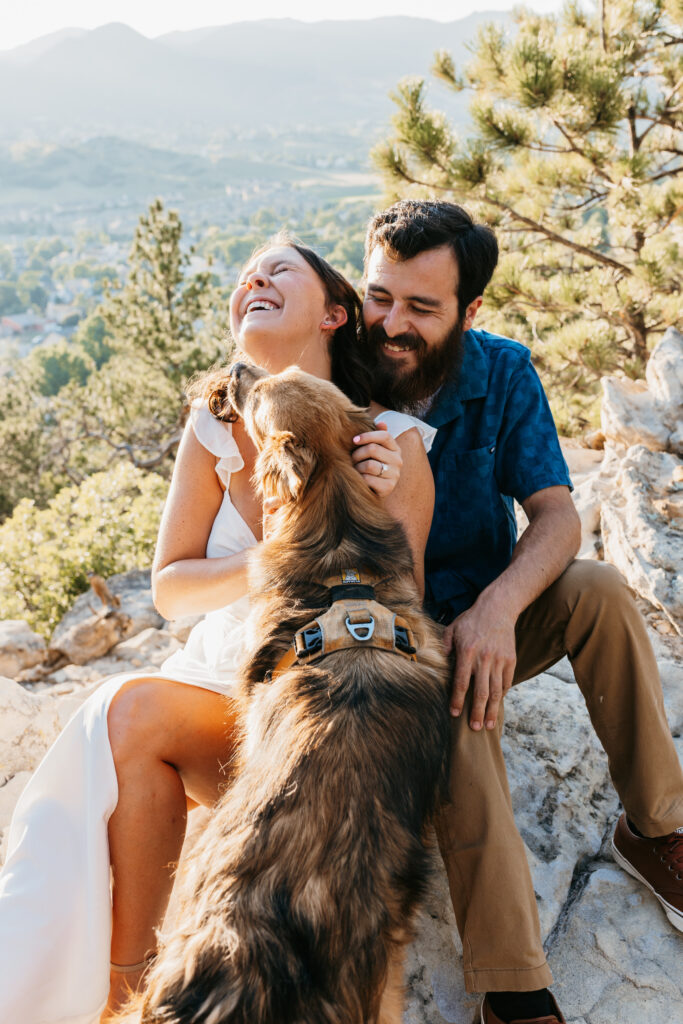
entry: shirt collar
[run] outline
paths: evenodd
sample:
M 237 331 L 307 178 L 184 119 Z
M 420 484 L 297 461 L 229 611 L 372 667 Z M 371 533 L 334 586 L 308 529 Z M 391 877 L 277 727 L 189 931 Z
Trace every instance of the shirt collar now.
M 462 402 L 486 396 L 488 385 L 488 364 L 478 337 L 482 332 L 470 330 L 463 334 L 464 351 L 458 374 L 446 381 L 439 392 L 433 407 L 426 418 L 427 423 L 437 428 L 456 418 L 462 414 Z

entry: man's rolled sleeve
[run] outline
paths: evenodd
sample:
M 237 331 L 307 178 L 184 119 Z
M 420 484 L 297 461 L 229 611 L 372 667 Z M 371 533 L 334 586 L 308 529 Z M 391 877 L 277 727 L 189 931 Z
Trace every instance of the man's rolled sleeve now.
M 548 402 L 539 378 L 531 363 L 527 362 L 511 378 L 496 453 L 496 476 L 500 492 L 510 496 L 520 503 L 537 491 L 554 486 L 563 485 L 573 489 L 568 469 L 562 453 L 557 433 Z

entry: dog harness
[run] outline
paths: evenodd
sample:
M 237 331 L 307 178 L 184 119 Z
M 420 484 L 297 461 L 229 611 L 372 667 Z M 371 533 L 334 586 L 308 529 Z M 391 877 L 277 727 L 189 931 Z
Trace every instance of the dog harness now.
M 417 660 L 413 634 L 406 622 L 388 608 L 376 601 L 373 583 L 378 581 L 376 577 L 363 577 L 357 569 L 346 569 L 322 582 L 330 591 L 331 607 L 297 632 L 292 645 L 279 661 L 271 675 L 276 675 L 295 665 L 304 665 L 316 662 L 339 650 L 363 647 L 382 649 L 413 661 Z

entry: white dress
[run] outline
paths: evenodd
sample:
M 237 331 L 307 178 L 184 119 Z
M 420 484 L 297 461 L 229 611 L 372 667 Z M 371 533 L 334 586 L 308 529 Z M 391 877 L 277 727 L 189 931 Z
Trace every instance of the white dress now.
M 107 824 L 119 797 L 107 726 L 107 714 L 112 699 L 123 684 L 141 675 L 130 671 L 110 678 L 78 709 L 37 768 L 18 801 L 10 826 L 8 856 L 0 877 L 0 1024 L 96 1024 L 108 996 L 111 928 L 111 893 Z M 230 694 L 249 607 L 245 596 L 225 608 L 209 613 L 193 630 L 184 649 L 169 657 L 158 672 L 159 677 Z M 230 500 L 228 487 L 231 474 L 244 466 L 230 426 L 214 419 L 204 405 L 196 404 L 191 411 L 196 437 L 217 458 L 216 471 L 226 491 L 207 542 L 207 558 L 231 555 L 256 544 L 255 537 Z M 413 417 L 389 411 L 380 415 L 394 438 L 413 426 L 418 428 L 428 451 L 436 431 Z

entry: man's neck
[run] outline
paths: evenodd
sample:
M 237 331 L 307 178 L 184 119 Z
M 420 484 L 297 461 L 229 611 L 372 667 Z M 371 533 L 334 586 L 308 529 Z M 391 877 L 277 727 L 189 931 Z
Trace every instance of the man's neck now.
M 427 397 L 414 403 L 404 411 L 418 418 L 423 419 L 428 415 L 443 385 L 441 385 L 434 393 Z

